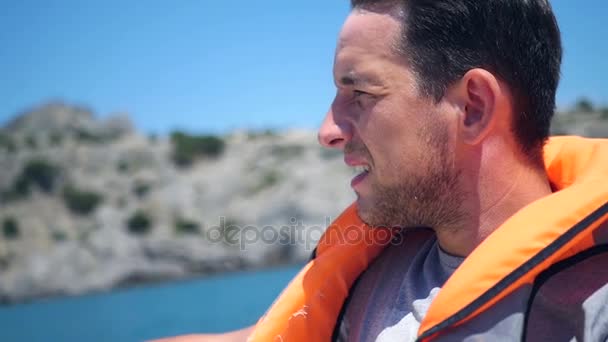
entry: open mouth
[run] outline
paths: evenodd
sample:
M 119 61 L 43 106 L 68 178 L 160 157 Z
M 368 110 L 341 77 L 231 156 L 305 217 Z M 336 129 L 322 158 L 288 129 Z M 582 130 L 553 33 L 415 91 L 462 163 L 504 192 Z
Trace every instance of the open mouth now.
M 368 165 L 359 165 L 354 167 L 354 172 L 355 170 L 356 175 L 351 181 L 351 187 L 355 188 L 358 185 L 367 177 L 370 171 L 370 169 Z

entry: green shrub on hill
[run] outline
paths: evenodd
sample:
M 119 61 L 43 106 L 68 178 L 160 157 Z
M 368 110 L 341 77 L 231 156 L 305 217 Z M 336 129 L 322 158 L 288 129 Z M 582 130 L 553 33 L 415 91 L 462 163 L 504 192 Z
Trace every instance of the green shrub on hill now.
M 173 148 L 172 159 L 175 164 L 180 167 L 186 167 L 191 165 L 199 158 L 207 157 L 212 158 L 219 157 L 223 152 L 225 148 L 225 144 L 224 140 L 216 136 L 210 135 L 191 135 L 181 132 L 173 132 L 171 135 L 171 140 L 173 144 Z
M 25 137 L 25 145 L 30 148 L 32 149 L 36 149 L 37 147 L 37 141 L 35 136 L 31 135 Z
M 132 191 L 134 195 L 141 199 L 142 198 L 146 196 L 149 192 L 151 188 L 151 185 L 147 183 L 139 181 L 137 181 L 133 186 Z
M 589 113 L 590 113 L 594 111 L 594 107 L 592 103 L 589 99 L 585 98 L 580 98 L 577 102 L 574 109 L 578 112 Z
M 248 194 L 250 195 L 254 195 L 279 183 L 282 179 L 282 175 L 277 171 L 273 170 L 269 170 L 264 172 L 260 179 L 258 183 L 249 189 Z
M 105 136 L 95 133 L 89 131 L 85 129 L 79 128 L 74 131 L 74 135 L 75 139 L 82 143 L 84 143 L 97 144 L 106 142 L 110 140 L 109 137 Z
M 51 238 L 56 242 L 63 242 L 67 240 L 68 238 L 68 236 L 66 232 L 62 231 L 53 231 L 51 234 Z
M 152 227 L 152 219 L 144 210 L 138 210 L 130 216 L 126 222 L 129 232 L 136 235 L 143 235 L 148 233 Z
M 129 171 L 129 164 L 127 161 L 123 160 L 119 160 L 116 165 L 116 170 L 120 173 L 125 173 Z
M 19 225 L 17 221 L 14 217 L 8 217 L 3 220 L 2 228 L 3 230 L 3 234 L 4 238 L 9 239 L 15 239 L 19 237 L 20 233 Z
M 63 141 L 63 137 L 60 133 L 56 132 L 49 134 L 49 143 L 53 146 L 57 146 L 61 145 Z
M 15 179 L 12 189 L 5 193 L 4 196 L 7 200 L 14 200 L 21 199 L 28 196 L 30 192 L 30 183 L 24 176 L 20 176 Z
M 74 186 L 68 185 L 63 190 L 62 196 L 65 204 L 68 209 L 73 213 L 77 215 L 87 215 L 93 212 L 98 206 L 102 201 L 103 197 L 99 194 L 92 191 L 83 190 L 75 188 Z
M 199 234 L 200 232 L 200 224 L 197 222 L 191 220 L 187 220 L 182 218 L 179 218 L 175 220 L 174 225 L 175 231 L 176 233 L 181 235 L 188 234 Z
M 282 160 L 298 157 L 302 155 L 305 150 L 305 146 L 294 144 L 278 144 L 271 147 L 271 154 Z
M 252 130 L 247 132 L 247 136 L 248 140 L 256 140 L 260 138 L 274 138 L 278 136 L 276 132 L 274 130 L 270 129 L 267 129 L 263 130 Z
M 0 133 L 0 148 L 2 148 L 6 149 L 9 153 L 13 153 L 17 151 L 17 147 L 12 137 L 7 134 L 3 133 Z
M 13 186 L 11 197 L 23 198 L 29 194 L 32 185 L 36 186 L 44 192 L 49 193 L 53 191 L 55 184 L 60 173 L 59 168 L 44 159 L 33 159 L 26 163 L 21 172 L 15 180 Z

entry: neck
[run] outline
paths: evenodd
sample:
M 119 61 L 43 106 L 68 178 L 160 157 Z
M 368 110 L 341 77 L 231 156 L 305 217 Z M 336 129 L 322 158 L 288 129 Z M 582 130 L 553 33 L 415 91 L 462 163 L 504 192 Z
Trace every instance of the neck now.
M 457 227 L 444 227 L 435 230 L 442 249 L 451 254 L 461 256 L 467 256 L 493 232 L 518 211 L 529 204 L 552 193 L 548 179 L 544 171 L 531 168 L 527 163 L 517 158 L 508 158 L 503 155 L 498 158 L 492 158 L 485 164 L 491 167 L 485 168 L 481 162 L 479 171 L 471 173 L 467 183 L 472 189 L 476 189 L 476 193 L 470 193 L 463 204 L 463 208 L 467 214 L 467 218 Z

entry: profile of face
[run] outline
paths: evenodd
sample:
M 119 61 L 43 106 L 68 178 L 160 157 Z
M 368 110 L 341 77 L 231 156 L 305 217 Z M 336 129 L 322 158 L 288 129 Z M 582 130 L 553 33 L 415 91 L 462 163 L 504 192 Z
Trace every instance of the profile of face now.
M 342 150 L 346 164 L 360 171 L 350 184 L 357 195 L 357 211 L 362 220 L 371 226 L 400 227 L 432 227 L 447 226 L 461 218 L 460 203 L 463 197 L 458 188 L 459 171 L 455 164 L 453 120 L 448 120 L 449 106 L 443 101 L 436 102 L 432 99 L 419 94 L 415 75 L 394 48 L 400 33 L 400 22 L 391 15 L 355 9 L 348 17 L 340 33 L 334 61 L 334 80 L 338 91 L 319 131 L 319 141 L 323 146 Z

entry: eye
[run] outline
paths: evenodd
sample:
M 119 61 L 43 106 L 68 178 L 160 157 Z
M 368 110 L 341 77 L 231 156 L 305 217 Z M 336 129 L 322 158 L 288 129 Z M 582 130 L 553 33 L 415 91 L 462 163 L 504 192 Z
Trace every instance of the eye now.
M 368 94 L 362 91 L 358 90 L 353 90 L 353 96 L 354 98 L 358 98 L 364 95 L 368 95 Z
M 363 91 L 357 90 L 353 90 L 352 93 L 352 100 L 357 106 L 362 108 L 367 106 L 368 105 L 370 100 L 374 97 L 369 93 Z

